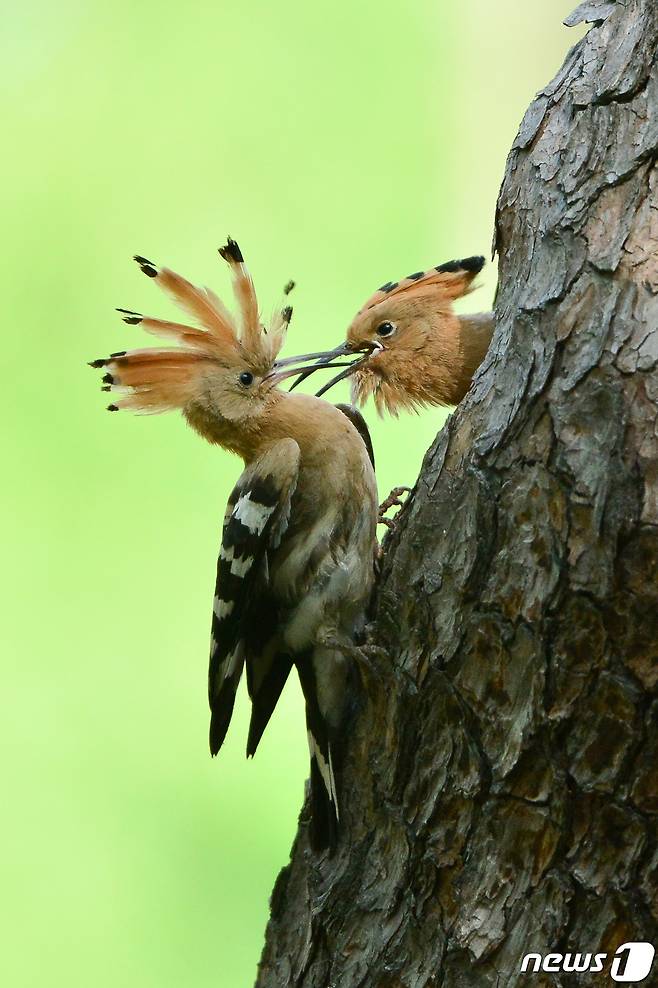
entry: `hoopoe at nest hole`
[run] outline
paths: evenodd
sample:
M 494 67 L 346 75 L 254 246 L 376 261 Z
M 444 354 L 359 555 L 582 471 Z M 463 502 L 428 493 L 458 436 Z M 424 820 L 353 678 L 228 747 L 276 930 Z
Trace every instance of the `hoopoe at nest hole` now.
M 91 363 L 105 370 L 104 389 L 116 396 L 108 409 L 155 413 L 178 408 L 200 436 L 241 456 L 246 466 L 231 494 L 224 518 L 213 608 L 208 688 L 211 713 L 210 751 L 217 755 L 226 735 L 244 665 L 252 707 L 246 754 L 253 757 L 293 665 L 297 668 L 305 701 L 311 764 L 311 844 L 317 849 L 335 846 L 338 829 L 342 731 L 350 703 L 354 672 L 349 650 L 364 621 L 373 582 L 377 513 L 376 481 L 372 464 L 359 430 L 361 417 L 312 396 L 283 392 L 277 385 L 300 370 L 276 363 L 293 310 L 287 305 L 276 314 L 267 330 L 261 323 L 255 290 L 237 243 L 231 239 L 219 252 L 231 268 L 240 320 L 235 320 L 212 290 L 197 288 L 177 274 L 137 255 L 140 269 L 179 304 L 197 325 L 184 325 L 121 309 L 125 321 L 180 346 L 124 351 Z
M 459 316 L 453 309 L 453 301 L 471 291 L 473 281 L 484 265 L 484 258 L 479 256 L 449 262 L 426 271 L 419 271 L 397 282 L 389 282 L 376 291 L 361 308 L 348 328 L 346 341 L 334 350 L 317 356 L 319 367 L 324 360 L 328 364 L 341 356 L 364 354 L 316 393 L 321 396 L 340 380 L 351 376 L 352 403 L 362 405 L 371 395 L 380 414 L 386 411 L 396 416 L 401 409 L 416 410 L 423 405 L 456 405 L 466 394 L 474 374 L 486 354 L 493 332 L 493 312 Z M 308 370 L 302 373 L 293 387 L 308 375 Z

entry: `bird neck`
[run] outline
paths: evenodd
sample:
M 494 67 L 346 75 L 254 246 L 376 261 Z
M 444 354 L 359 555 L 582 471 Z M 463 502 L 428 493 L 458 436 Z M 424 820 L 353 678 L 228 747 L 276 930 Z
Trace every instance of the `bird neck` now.
M 344 452 L 353 445 L 360 451 L 363 444 L 349 419 L 330 403 L 303 393 L 290 394 L 273 388 L 255 412 L 238 421 L 225 419 L 217 414 L 217 409 L 202 403 L 190 403 L 184 410 L 185 417 L 191 426 L 210 442 L 238 455 L 248 465 L 257 459 L 281 439 L 292 438 L 298 443 L 304 461 L 309 468 L 319 465 L 323 470 L 334 443 Z
M 463 357 L 463 363 L 464 371 L 471 379 L 486 354 L 492 338 L 494 327 L 494 316 L 493 312 L 482 313 L 463 315 L 458 316 L 460 328 L 460 344 Z
M 292 393 L 278 392 L 276 401 L 268 410 L 267 416 L 263 416 L 261 427 L 253 438 L 248 462 L 259 457 L 282 439 L 294 439 L 300 450 L 300 470 L 307 478 L 314 477 L 313 487 L 316 491 L 316 497 L 323 498 L 326 493 L 320 494 L 318 488 L 332 484 L 327 480 L 328 464 L 332 464 L 332 475 L 335 483 L 353 468 L 356 473 L 370 468 L 364 443 L 349 418 L 330 402 L 299 392 Z
M 451 393 L 448 404 L 458 404 L 469 389 L 473 377 L 487 352 L 492 337 L 494 326 L 493 312 L 482 313 L 457 316 L 458 332 L 455 340 L 456 346 L 451 369 Z
M 251 463 L 272 444 L 268 439 L 278 406 L 288 396 L 273 388 L 265 400 L 250 414 L 239 420 L 223 418 L 215 406 L 203 401 L 192 401 L 183 409 L 186 420 L 201 436 L 211 443 L 217 445 L 241 457 L 246 464 Z

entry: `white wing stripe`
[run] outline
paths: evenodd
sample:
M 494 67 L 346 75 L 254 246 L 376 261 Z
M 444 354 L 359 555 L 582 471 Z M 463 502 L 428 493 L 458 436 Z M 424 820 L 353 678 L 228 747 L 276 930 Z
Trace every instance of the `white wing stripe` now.
M 223 546 L 220 551 L 220 558 L 225 562 L 230 564 L 230 571 L 232 575 L 242 578 L 247 574 L 253 562 L 253 556 L 235 557 L 235 550 L 233 546 L 225 550 Z M 218 619 L 222 616 L 216 612 Z
M 220 621 L 229 616 L 233 610 L 235 601 L 231 600 L 224 600 L 215 595 L 213 603 L 213 611 L 217 619 Z
M 232 560 L 230 570 L 232 575 L 242 578 L 247 574 L 253 563 L 253 556 L 249 556 Z
M 248 493 L 239 498 L 233 511 L 233 517 L 237 518 L 248 530 L 254 534 L 261 535 L 268 520 L 276 506 L 265 506 L 250 499 L 250 494 Z

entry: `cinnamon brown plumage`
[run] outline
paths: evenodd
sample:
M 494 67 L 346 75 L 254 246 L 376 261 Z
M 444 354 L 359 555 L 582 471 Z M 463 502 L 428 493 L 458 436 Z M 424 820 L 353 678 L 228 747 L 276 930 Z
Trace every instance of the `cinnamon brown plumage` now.
M 474 374 L 485 355 L 493 333 L 493 314 L 461 315 L 454 312 L 453 302 L 471 290 L 473 281 L 484 264 L 484 257 L 471 257 L 412 274 L 396 282 L 388 282 L 375 292 L 360 309 L 348 328 L 345 342 L 335 349 L 317 357 L 317 365 L 340 356 L 366 354 L 317 393 L 323 394 L 340 379 L 351 377 L 353 403 L 361 405 L 371 396 L 379 412 L 397 415 L 400 410 L 413 410 L 425 405 L 456 405 L 466 394 Z
M 246 753 L 253 756 L 293 664 L 297 667 L 306 703 L 307 732 L 311 756 L 312 842 L 318 848 L 334 845 L 338 834 L 341 753 L 346 743 L 345 723 L 353 672 L 348 656 L 355 633 L 361 628 L 373 581 L 377 503 L 374 471 L 364 442 L 349 417 L 329 403 L 310 396 L 282 391 L 278 384 L 298 371 L 274 369 L 291 315 L 290 306 L 282 307 L 266 330 L 261 324 L 256 294 L 237 242 L 230 240 L 219 252 L 232 270 L 240 318 L 235 320 L 214 292 L 194 286 L 178 274 L 137 255 L 140 269 L 179 304 L 196 323 L 192 326 L 149 317 L 123 309 L 124 320 L 181 345 L 172 347 L 124 351 L 91 363 L 104 370 L 104 389 L 112 394 L 111 411 L 159 412 L 177 408 L 202 437 L 238 454 L 246 465 L 229 499 L 223 525 L 213 609 L 208 688 L 211 712 L 210 749 L 216 755 L 225 739 L 243 666 L 253 707 Z

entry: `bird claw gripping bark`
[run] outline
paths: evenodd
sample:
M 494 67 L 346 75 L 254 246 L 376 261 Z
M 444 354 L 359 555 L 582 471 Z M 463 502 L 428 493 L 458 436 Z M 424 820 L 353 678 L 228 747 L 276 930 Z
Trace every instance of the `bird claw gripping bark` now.
M 365 680 L 382 683 L 386 678 L 386 671 L 383 665 L 383 660 L 388 660 L 388 653 L 380 646 L 367 642 L 359 645 L 331 640 L 331 646 L 347 659 L 353 662 Z
M 378 511 L 378 523 L 385 525 L 390 531 L 395 528 L 399 511 L 395 514 L 394 518 L 389 518 L 385 517 L 386 513 L 393 507 L 402 508 L 406 502 L 401 499 L 402 494 L 411 492 L 411 488 L 406 486 L 399 486 L 392 489 L 389 495 L 380 505 Z
M 372 644 L 364 644 L 355 649 L 358 653 L 356 660 L 360 670 L 367 678 L 378 681 L 380 683 L 385 682 L 388 678 L 387 671 L 390 661 L 388 653 L 382 647 Z M 384 661 L 387 661 L 387 668 L 384 668 Z

